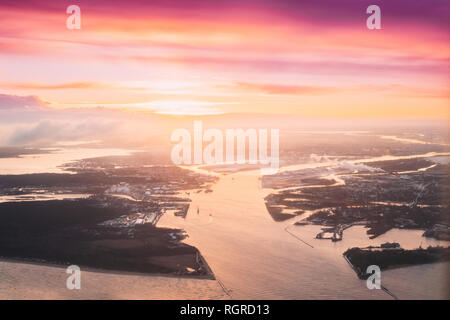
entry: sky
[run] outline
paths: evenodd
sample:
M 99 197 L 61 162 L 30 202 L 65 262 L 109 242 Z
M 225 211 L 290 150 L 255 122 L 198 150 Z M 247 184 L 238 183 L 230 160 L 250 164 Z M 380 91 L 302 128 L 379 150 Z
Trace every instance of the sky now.
M 86 0 L 82 1 L 0 0 L 0 109 L 37 108 L 47 109 L 104 108 L 178 115 L 199 115 L 236 113 L 255 114 L 278 114 L 320 118 L 449 118 L 449 26 L 450 2 L 446 0 L 391 0 L 387 1 L 345 0 L 302 1 L 298 0 L 188 0 L 152 1 L 134 0 L 122 1 Z M 369 30 L 366 26 L 366 7 L 375 3 L 381 7 L 381 30 Z M 73 3 L 81 7 L 81 30 L 69 30 L 66 26 L 66 8 Z

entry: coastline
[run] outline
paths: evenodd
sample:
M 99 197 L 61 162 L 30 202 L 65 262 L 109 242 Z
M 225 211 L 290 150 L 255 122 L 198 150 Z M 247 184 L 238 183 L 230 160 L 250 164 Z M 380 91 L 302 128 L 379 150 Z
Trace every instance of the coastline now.
M 155 277 L 178 278 L 192 279 L 207 280 L 216 280 L 215 276 L 211 269 L 208 265 L 205 259 L 199 254 L 201 256 L 201 260 L 204 264 L 205 268 L 209 273 L 205 275 L 195 275 L 168 273 L 164 273 L 138 272 L 108 269 L 91 267 L 86 266 L 82 265 L 78 265 L 83 273 L 83 270 L 87 272 L 117 275 Z M 65 265 L 60 263 L 45 261 L 41 261 L 36 259 L 18 258 L 11 258 L 0 256 L 0 262 L 23 264 L 27 265 L 45 267 L 49 267 L 61 269 L 65 269 L 71 265 L 69 264 Z
M 113 272 L 109 270 L 87 269 L 81 268 L 81 288 L 77 290 L 69 290 L 66 286 L 66 282 L 69 276 L 61 265 L 34 263 L 0 258 L 0 279 L 1 283 L 0 290 L 0 300 L 126 300 L 145 300 L 216 299 L 221 300 L 230 298 L 223 291 L 217 280 L 203 279 L 196 277 L 176 277 L 165 274 L 149 274 L 122 272 Z
M 398 297 L 387 288 L 385 286 L 381 285 L 381 289 L 386 293 L 389 295 L 395 299 L 393 300 L 399 300 Z M 356 268 L 347 257 L 344 253 L 343 255 L 344 259 L 345 259 L 353 270 L 358 274 L 358 270 L 357 272 Z M 361 281 L 365 281 L 363 280 L 361 279 Z

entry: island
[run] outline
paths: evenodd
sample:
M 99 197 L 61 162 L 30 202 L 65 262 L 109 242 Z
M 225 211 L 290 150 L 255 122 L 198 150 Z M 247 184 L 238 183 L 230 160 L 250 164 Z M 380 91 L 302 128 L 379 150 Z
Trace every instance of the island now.
M 360 279 L 367 279 L 371 274 L 365 272 L 370 265 L 376 265 L 382 270 L 421 264 L 446 261 L 450 261 L 450 247 L 429 247 L 425 249 L 421 248 L 410 250 L 406 250 L 400 247 L 399 243 L 385 243 L 380 246 L 372 246 L 364 248 L 350 248 L 343 253 L 344 258 L 347 260 Z

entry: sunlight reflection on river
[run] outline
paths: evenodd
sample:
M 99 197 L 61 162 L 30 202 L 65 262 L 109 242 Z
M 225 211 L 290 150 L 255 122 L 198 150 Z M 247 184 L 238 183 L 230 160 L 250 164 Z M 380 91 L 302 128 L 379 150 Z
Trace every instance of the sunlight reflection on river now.
M 120 149 L 85 148 L 60 148 L 48 150 L 50 152 L 48 153 L 25 155 L 13 158 L 0 158 L 0 174 L 20 174 L 43 173 L 67 173 L 60 166 L 73 161 L 88 158 L 111 156 L 129 155 L 133 152 L 132 150 Z

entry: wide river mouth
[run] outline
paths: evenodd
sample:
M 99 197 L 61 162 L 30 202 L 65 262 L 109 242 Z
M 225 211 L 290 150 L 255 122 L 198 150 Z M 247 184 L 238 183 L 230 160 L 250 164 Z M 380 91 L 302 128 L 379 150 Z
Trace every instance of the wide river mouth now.
M 301 217 L 282 222 L 274 222 L 268 213 L 263 198 L 274 190 L 261 188 L 260 170 L 244 171 L 223 175 L 204 170 L 200 167 L 187 167 L 195 172 L 218 175 L 220 179 L 213 185 L 211 193 L 191 193 L 192 202 L 186 220 L 164 214 L 158 225 L 184 228 L 189 236 L 187 242 L 197 247 L 205 257 L 218 279 L 234 299 L 391 299 L 383 290 L 368 290 L 365 281 L 360 281 L 341 255 L 347 248 L 358 246 L 378 245 L 385 242 L 399 242 L 405 249 L 409 249 L 431 245 L 450 245 L 448 242 L 422 237 L 423 231 L 394 229 L 370 241 L 362 225 L 345 230 L 343 241 L 334 242 L 314 239 L 321 227 L 316 225 L 294 226 L 294 222 L 304 218 Z M 438 263 L 383 271 L 382 276 L 383 285 L 400 298 L 449 298 L 447 289 L 449 282 L 449 263 Z M 441 156 L 449 154 L 428 153 L 423 155 L 378 157 L 353 160 L 354 163 L 387 160 Z M 326 165 L 327 164 L 301 164 L 284 170 L 312 167 Z

